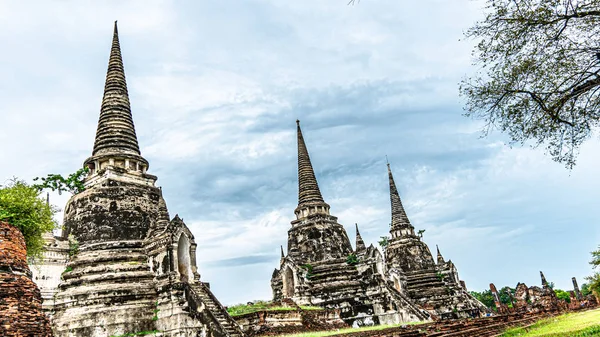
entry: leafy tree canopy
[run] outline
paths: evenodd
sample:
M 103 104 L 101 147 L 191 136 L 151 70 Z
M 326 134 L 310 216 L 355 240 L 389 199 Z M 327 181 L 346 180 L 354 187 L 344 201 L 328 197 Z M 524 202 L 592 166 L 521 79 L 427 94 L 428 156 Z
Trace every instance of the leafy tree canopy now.
M 571 302 L 570 297 L 570 293 L 566 291 L 559 289 L 554 289 L 554 291 L 558 299 L 564 300 L 569 303 Z
M 590 283 L 584 285 L 591 291 L 596 293 L 596 296 L 600 295 L 600 272 L 596 272 L 592 275 L 585 278 Z M 593 267 L 593 269 L 598 270 L 600 269 L 600 247 L 599 245 L 598 250 L 591 252 L 592 256 L 590 263 Z M 583 285 L 582 287 L 583 290 Z
M 79 170 L 71 174 L 65 179 L 62 175 L 56 174 L 49 174 L 44 178 L 37 177 L 32 180 L 36 181 L 41 180 L 42 183 L 32 185 L 40 190 L 45 189 L 50 189 L 53 191 L 57 191 L 60 195 L 64 191 L 70 192 L 72 194 L 76 194 L 81 192 L 85 189 L 84 184 L 84 180 L 90 170 L 86 167 Z
M 584 297 L 592 293 L 592 292 L 588 283 L 584 283 L 583 285 L 582 283 L 581 290 L 580 290 L 583 297 L 584 295 Z
M 513 299 L 516 292 L 516 289 L 506 286 L 499 290 L 499 296 L 500 302 L 506 305 L 511 306 L 512 306 L 512 302 L 511 297 L 511 295 Z
M 493 128 L 497 128 L 508 135 L 513 143 L 533 142 L 534 146 L 544 145 L 553 159 L 571 169 L 575 163 L 578 149 L 583 142 L 589 138 L 600 122 L 600 0 L 487 0 L 487 13 L 485 19 L 476 23 L 465 35 L 478 41 L 473 53 L 475 64 L 480 67 L 475 75 L 462 81 L 460 88 L 461 95 L 467 99 L 465 115 L 482 119 L 486 122 L 484 136 Z
M 486 290 L 482 292 L 470 291 L 470 294 L 473 296 L 487 307 L 492 309 L 496 309 L 494 298 L 492 293 L 490 290 Z
M 42 235 L 46 232 L 53 230 L 57 225 L 53 218 L 56 209 L 49 205 L 44 199 L 39 196 L 40 191 L 36 187 L 31 186 L 20 180 L 13 179 L 5 186 L 0 185 L 0 220 L 5 221 L 17 227 L 23 234 L 27 247 L 27 253 L 30 258 L 39 258 L 44 249 L 44 242 Z

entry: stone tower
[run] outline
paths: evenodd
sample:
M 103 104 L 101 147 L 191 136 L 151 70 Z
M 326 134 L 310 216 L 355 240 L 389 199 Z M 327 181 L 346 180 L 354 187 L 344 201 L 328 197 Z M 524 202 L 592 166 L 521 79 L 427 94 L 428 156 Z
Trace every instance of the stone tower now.
M 459 279 L 457 269 L 450 259 L 447 263 L 437 248 L 437 265 L 428 247 L 414 231 L 402 204 L 389 164 L 387 164 L 389 182 L 391 206 L 391 225 L 390 232 L 391 236 L 385 249 L 385 256 L 388 278 L 393 281 L 396 288 L 410 297 L 416 304 L 425 309 L 435 318 L 454 318 L 479 316 L 480 311 L 486 310 L 485 306 L 467 292 L 463 282 Z
M 297 219 L 291 222 L 292 227 L 288 233 L 288 255 L 300 263 L 309 263 L 338 258 L 347 257 L 353 250 L 344 227 L 337 222 L 337 217 L 330 215 L 330 206 L 323 199 L 314 172 L 298 120 L 297 125 L 298 167 L 298 184 L 299 188 L 298 199 L 298 205 L 294 212 Z
M 388 172 L 390 192 L 391 210 L 391 222 L 390 233 L 391 237 L 386 248 L 386 264 L 389 269 L 394 268 L 398 268 L 404 273 L 428 269 L 433 269 L 435 265 L 432 255 L 428 247 L 415 233 L 414 228 L 410 222 L 402 204 L 390 167 L 388 162 Z
M 241 336 L 241 331 L 210 291 L 207 284 L 200 281 L 195 261 L 195 244 L 193 235 L 177 215 L 171 220 L 160 188 L 155 185 L 157 177 L 148 173 L 149 163 L 141 154 L 134 126 L 128 94 L 116 21 L 98 125 L 92 156 L 84 161 L 84 166 L 90 169 L 85 182 L 85 190 L 73 196 L 66 205 L 64 219 L 64 238 L 71 234 L 78 241 L 78 250 L 67 264 L 55 298 L 53 326 L 56 336 L 108 336 L 140 333 L 153 331 L 163 336 Z
M 323 307 L 340 309 L 342 319 L 353 325 L 395 323 L 412 321 L 427 320 L 428 316 L 405 296 L 385 280 L 385 267 L 382 255 L 373 245 L 366 247 L 356 226 L 356 249 L 352 248 L 345 229 L 330 212 L 330 207 L 323 199 L 317 182 L 300 126 L 297 120 L 298 164 L 298 205 L 294 212 L 296 217 L 291 223 L 291 227 L 288 232 L 288 243 L 287 256 L 282 253 L 279 268 L 274 271 L 271 283 L 275 300 L 290 299 L 301 305 L 315 305 Z

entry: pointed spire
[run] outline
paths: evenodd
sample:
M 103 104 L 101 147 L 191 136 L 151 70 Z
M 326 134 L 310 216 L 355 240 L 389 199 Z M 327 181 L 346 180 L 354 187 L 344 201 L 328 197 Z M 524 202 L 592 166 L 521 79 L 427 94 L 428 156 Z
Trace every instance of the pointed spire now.
M 396 187 L 389 163 L 387 163 L 388 173 L 389 177 L 390 193 L 391 207 L 392 215 L 391 230 L 406 229 L 410 229 L 412 234 L 414 235 L 414 227 L 411 225 L 401 202 L 398 191 Z
M 356 231 L 356 252 L 358 252 L 366 250 L 366 246 L 360 234 L 357 223 L 355 223 Z
M 299 194 L 299 203 L 298 207 L 302 206 L 305 204 L 317 202 L 324 203 L 314 172 L 300 126 L 300 121 L 297 119 L 297 132 L 298 154 L 298 172 Z
M 548 283 L 542 271 L 540 271 L 540 274 L 542 285 L 545 289 L 548 285 Z
M 283 247 L 281 244 L 280 248 L 281 246 L 281 258 L 283 259 L 285 256 Z
M 117 23 L 115 20 L 113 37 L 105 85 L 104 93 L 93 152 L 93 156 L 105 154 L 124 153 L 140 155 L 139 147 L 134 127 L 126 82 L 118 35 Z
M 441 253 L 440 252 L 438 245 L 436 243 L 437 255 L 437 262 L 438 266 L 440 264 L 444 264 L 445 262 L 445 261 Z

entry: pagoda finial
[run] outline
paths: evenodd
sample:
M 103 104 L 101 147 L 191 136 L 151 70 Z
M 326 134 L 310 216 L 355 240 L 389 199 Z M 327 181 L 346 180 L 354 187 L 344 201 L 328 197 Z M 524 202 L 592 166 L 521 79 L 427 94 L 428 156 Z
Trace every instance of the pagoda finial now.
M 300 126 L 300 121 L 296 119 L 297 127 L 298 159 L 298 172 L 299 194 L 299 208 L 305 204 L 317 202 L 324 203 L 314 172 Z
M 356 251 L 359 252 L 365 250 L 366 250 L 366 246 L 360 234 L 357 223 L 355 223 L 356 233 Z
M 140 155 L 139 147 L 133 122 L 123 64 L 118 34 L 117 21 L 115 21 L 111 50 L 105 84 L 104 93 L 93 152 L 93 156 L 118 153 Z
M 437 255 L 437 262 L 438 266 L 440 264 L 444 264 L 445 262 L 445 261 L 441 253 L 440 252 L 438 245 L 436 243 Z
M 389 163 L 387 164 L 389 179 L 390 190 L 391 210 L 392 215 L 391 228 L 390 230 L 392 231 L 396 230 L 409 229 L 411 234 L 414 235 L 414 227 L 411 225 L 401 202 L 398 191 L 396 187 Z

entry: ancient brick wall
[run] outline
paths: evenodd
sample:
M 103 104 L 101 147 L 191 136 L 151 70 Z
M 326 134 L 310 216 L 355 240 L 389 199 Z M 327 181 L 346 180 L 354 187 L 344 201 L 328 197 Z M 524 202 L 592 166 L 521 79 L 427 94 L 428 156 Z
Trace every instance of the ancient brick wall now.
M 47 318 L 42 311 L 40 291 L 31 279 L 31 272 L 27 264 L 25 241 L 20 231 L 8 223 L 0 222 L 0 336 L 13 337 L 38 336 L 43 337 L 52 336 L 50 325 Z

